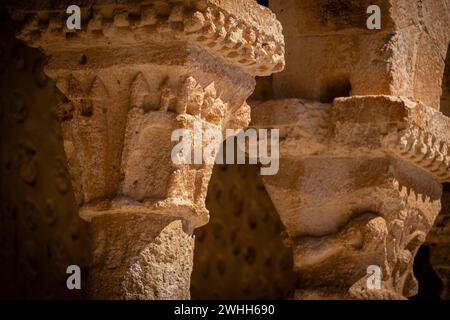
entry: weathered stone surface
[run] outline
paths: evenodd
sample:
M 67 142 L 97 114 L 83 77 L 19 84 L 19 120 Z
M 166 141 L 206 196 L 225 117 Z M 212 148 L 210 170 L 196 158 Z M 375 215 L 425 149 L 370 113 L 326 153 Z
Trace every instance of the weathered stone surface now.
M 286 53 L 287 67 L 284 72 L 273 77 L 273 96 L 279 100 L 253 105 L 252 122 L 257 127 L 272 126 L 280 129 L 281 151 L 280 172 L 277 177 L 264 177 L 265 184 L 292 240 L 295 268 L 301 279 L 296 298 L 399 298 L 414 294 L 415 288 L 411 262 L 420 243 L 424 241 L 440 209 L 441 182 L 449 182 L 449 122 L 447 117 L 446 54 L 450 36 L 450 14 L 448 1 L 383 1 L 376 3 L 381 9 L 382 29 L 368 30 L 364 13 L 372 2 L 368 1 L 274 1 L 269 4 L 283 25 L 288 49 Z M 382 290 L 366 290 L 365 285 L 368 263 L 379 264 L 383 270 Z M 440 108 L 444 114 L 434 111 Z
M 245 101 L 254 88 L 253 76 L 279 71 L 284 67 L 284 45 L 280 26 L 268 10 L 257 5 L 244 2 L 231 6 L 225 1 L 197 1 L 188 6 L 175 1 L 164 4 L 158 1 L 126 2 L 114 6 L 114 10 L 100 1 L 95 5 L 87 29 L 71 32 L 52 20 L 63 18 L 45 10 L 48 6 L 38 6 L 42 11 L 25 15 L 26 10 L 16 9 L 16 16 L 24 15 L 26 22 L 18 37 L 31 45 L 42 47 L 51 56 L 46 68 L 47 75 L 57 80 L 58 88 L 69 98 L 69 102 L 61 107 L 65 140 L 65 147 L 78 201 L 81 206 L 81 216 L 89 220 L 94 215 L 124 211 L 164 212 L 176 202 L 177 214 L 193 210 L 199 226 L 207 222 L 203 191 L 208 181 L 211 169 L 206 167 L 200 171 L 185 166 L 181 168 L 173 165 L 168 157 L 174 144 L 170 140 L 170 133 L 175 129 L 189 127 L 194 120 L 212 121 L 211 125 L 240 128 L 248 125 L 249 111 Z M 200 99 L 196 108 L 188 101 L 195 96 Z M 207 98 L 206 87 L 214 86 L 213 95 Z M 246 55 L 249 50 L 251 59 L 247 61 Z M 196 109 L 205 110 L 199 115 Z
M 83 17 L 83 24 L 88 26 L 79 31 L 67 30 L 64 23 L 64 10 L 67 6 L 67 1 L 58 1 L 47 4 L 35 4 L 26 2 L 22 7 L 17 3 L 14 15 L 19 19 L 25 19 L 24 26 L 18 37 L 32 46 L 45 48 L 49 53 L 53 51 L 91 50 L 95 47 L 105 47 L 103 51 L 111 50 L 104 63 L 110 63 L 114 48 L 126 46 L 141 47 L 146 56 L 136 55 L 133 59 L 151 59 L 150 43 L 158 43 L 169 49 L 175 42 L 182 42 L 188 48 L 196 47 L 237 66 L 250 73 L 262 76 L 281 71 L 284 66 L 284 43 L 281 26 L 271 11 L 258 5 L 253 1 L 240 0 L 236 1 L 208 0 L 198 0 L 187 3 L 176 0 L 167 1 L 146 0 L 142 1 L 122 1 L 111 6 L 109 1 L 88 2 L 82 7 Z M 51 11 L 55 6 L 63 9 L 59 13 Z M 30 10 L 36 10 L 36 6 L 40 11 L 30 14 Z M 176 56 L 177 52 L 171 49 L 171 54 Z
M 404 1 L 377 1 L 377 5 L 381 8 L 382 30 L 367 30 L 366 20 L 369 16 L 365 11 L 374 2 L 355 0 L 344 1 L 316 0 L 299 1 L 291 0 L 272 0 L 269 4 L 283 25 L 287 45 L 289 49 L 286 54 L 287 67 L 284 72 L 274 77 L 274 93 L 279 98 L 303 98 L 331 103 L 334 97 L 353 95 L 389 95 L 413 97 L 434 108 L 438 108 L 441 95 L 441 87 L 445 56 L 450 36 L 450 13 L 448 0 Z
M 190 229 L 180 220 L 171 222 L 146 215 L 130 214 L 126 215 L 101 216 L 92 219 L 92 241 L 93 251 L 90 282 L 92 290 L 91 297 L 101 299 L 189 299 L 190 278 L 193 262 L 194 238 Z
M 356 96 L 347 98 L 336 99 L 333 104 L 322 104 L 295 99 L 266 102 L 254 105 L 252 111 L 252 122 L 254 127 L 267 127 L 280 128 L 280 170 L 277 175 L 264 177 L 263 181 L 286 227 L 294 257 L 294 268 L 299 275 L 300 285 L 295 297 L 299 299 L 319 298 L 398 299 L 414 295 L 418 289 L 412 270 L 413 259 L 419 246 L 424 242 L 427 234 L 440 210 L 441 182 L 449 180 L 448 153 L 448 128 L 450 120 L 437 111 L 406 98 L 385 96 Z M 368 290 L 366 286 L 367 268 L 372 265 L 380 266 L 383 276 L 381 290 Z
M 108 1 L 96 1 L 83 6 L 83 30 L 67 30 L 63 20 L 65 2 L 26 3 L 16 5 L 12 15 L 25 23 L 17 36 L 31 46 L 42 48 L 50 57 L 45 70 L 68 99 L 60 108 L 64 139 L 64 146 L 81 217 L 89 221 L 93 220 L 97 230 L 94 245 L 98 249 L 103 233 L 115 233 L 115 225 L 124 219 L 126 234 L 118 236 L 117 243 L 108 242 L 101 256 L 94 251 L 94 258 L 102 257 L 92 271 L 94 296 L 105 298 L 138 298 L 143 299 L 188 297 L 190 272 L 192 268 L 192 242 L 177 232 L 165 234 L 171 220 L 182 221 L 189 231 L 208 222 L 209 216 L 204 203 L 213 164 L 174 164 L 170 153 L 176 143 L 170 140 L 175 129 L 193 130 L 193 122 L 199 122 L 206 129 L 244 128 L 249 123 L 250 109 L 245 102 L 255 88 L 255 75 L 264 76 L 284 69 L 284 43 L 281 26 L 269 10 L 252 1 L 237 1 L 201 0 L 189 2 L 152 0 L 148 1 L 124 1 L 112 4 Z M 124 244 L 135 247 L 142 231 L 131 226 L 140 219 L 151 219 L 144 224 L 156 235 L 146 238 L 150 249 L 138 247 L 123 258 L 112 273 L 103 270 Z M 175 256 L 167 262 L 177 271 L 168 280 L 175 289 L 165 289 L 158 270 L 149 259 L 157 260 L 180 245 L 190 259 Z M 130 264 L 143 257 L 146 262 L 137 266 L 140 270 L 131 269 Z
M 239 199 L 265 197 L 258 186 L 235 185 L 239 179 L 218 168 L 228 180 L 211 189 L 219 200 L 207 206 L 215 212 L 231 212 L 235 218 L 213 224 L 208 232 L 199 231 L 203 252 L 198 252 L 195 294 L 207 292 L 213 297 L 282 297 L 297 285 L 295 299 L 404 299 L 418 291 L 412 268 L 414 256 L 434 223 L 434 227 L 428 238 L 432 265 L 444 284 L 443 298 L 449 298 L 449 266 L 448 201 L 445 184 L 440 217 L 441 183 L 450 182 L 449 123 L 449 73 L 450 3 L 446 0 L 380 0 L 382 30 L 366 29 L 366 9 L 372 2 L 364 0 L 270 0 L 270 5 L 282 22 L 287 36 L 287 71 L 273 77 L 259 80 L 262 86 L 254 95 L 260 99 L 285 99 L 253 104 L 253 127 L 281 129 L 281 157 L 279 174 L 264 178 L 264 183 L 287 231 L 289 251 L 279 250 L 276 241 L 260 246 L 281 229 L 279 223 L 270 224 L 263 204 Z M 172 0 L 78 1 L 82 9 L 82 31 L 67 31 L 65 9 L 72 1 L 18 1 L 12 2 L 11 15 L 22 24 L 18 37 L 34 48 L 41 48 L 49 56 L 43 73 L 43 59 L 32 64 L 23 47 L 10 48 L 0 42 L 0 75 L 6 70 L 2 82 L 18 83 L 29 72 L 36 87 L 44 89 L 53 79 L 64 96 L 57 112 L 62 123 L 65 152 L 80 216 L 91 223 L 93 248 L 90 274 L 92 297 L 115 299 L 188 299 L 194 247 L 193 229 L 207 223 L 210 215 L 204 204 L 213 165 L 175 165 L 169 157 L 174 144 L 169 137 L 175 129 L 190 129 L 194 122 L 200 122 L 205 129 L 245 128 L 251 116 L 246 100 L 255 88 L 254 76 L 266 76 L 284 69 L 284 46 L 282 27 L 271 11 L 249 0 Z M 48 150 L 47 144 L 17 133 L 13 157 L 3 155 L 2 176 L 19 179 L 18 190 L 25 195 L 13 195 L 7 190 L 16 189 L 16 182 L 3 183 L 2 230 L 13 230 L 3 245 L 23 252 L 5 267 L 15 280 L 15 267 L 26 274 L 18 284 L 32 283 L 35 287 L 44 282 L 37 277 L 44 265 L 36 253 L 47 256 L 59 266 L 72 259 L 66 253 L 73 243 L 57 241 L 39 249 L 25 238 L 28 231 L 33 238 L 60 223 L 54 213 L 63 210 L 53 196 L 41 198 L 51 188 L 73 201 L 66 177 L 63 158 Z M 11 83 L 1 90 L 7 107 L 0 106 L 0 118 L 7 129 L 21 127 L 29 134 L 30 117 L 37 117 L 32 105 L 35 91 L 17 89 Z M 382 273 L 381 289 L 368 289 L 368 266 L 379 266 Z M 67 230 L 70 242 L 83 234 L 72 222 Z M 213 280 L 227 282 L 208 291 L 197 284 Z M 42 193 L 26 193 L 39 187 Z M 41 163 L 49 155 L 49 165 Z M 293 262 L 295 274 L 288 272 Z M 229 187 L 230 195 L 220 194 Z M 235 258 L 236 265 L 225 262 Z

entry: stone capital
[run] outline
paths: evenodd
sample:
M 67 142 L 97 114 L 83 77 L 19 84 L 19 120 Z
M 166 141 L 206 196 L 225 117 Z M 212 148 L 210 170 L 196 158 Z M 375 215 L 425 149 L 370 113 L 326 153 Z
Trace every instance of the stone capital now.
M 18 37 L 32 47 L 41 48 L 49 56 L 45 71 L 65 96 L 59 108 L 66 156 L 81 217 L 92 222 L 93 254 L 91 274 L 93 297 L 119 299 L 184 299 L 189 297 L 189 284 L 193 261 L 193 229 L 207 223 L 210 216 L 205 206 L 205 198 L 213 164 L 175 164 L 170 153 L 179 141 L 172 141 L 172 133 L 179 128 L 192 132 L 194 123 L 201 123 L 203 130 L 243 129 L 250 122 L 250 108 L 245 101 L 255 88 L 255 76 L 266 76 L 284 69 L 284 43 L 281 26 L 272 12 L 253 1 L 242 0 L 226 1 L 221 0 L 167 1 L 154 0 L 122 1 L 97 0 L 80 2 L 82 18 L 82 30 L 68 30 L 66 25 L 68 1 L 20 1 L 14 6 L 13 17 L 24 22 Z
M 284 68 L 284 42 L 280 25 L 271 12 L 253 2 L 201 0 L 188 2 L 156 1 L 124 1 L 112 4 L 108 1 L 96 1 L 81 5 L 82 30 L 68 30 L 65 23 L 67 2 L 61 1 L 57 5 L 44 2 L 17 4 L 13 16 L 23 20 L 23 27 L 17 36 L 31 46 L 41 48 L 50 56 L 45 70 L 68 99 L 60 106 L 65 149 L 81 216 L 88 220 L 98 215 L 120 213 L 167 214 L 192 221 L 194 226 L 201 226 L 209 220 L 204 201 L 212 166 L 174 165 L 170 158 L 170 152 L 175 143 L 170 140 L 174 129 L 190 128 L 195 121 L 201 121 L 205 126 L 240 129 L 248 125 L 250 114 L 246 99 L 253 91 L 255 84 L 254 77 L 268 75 Z
M 264 183 L 285 225 L 294 257 L 294 267 L 300 278 L 300 286 L 295 298 L 337 298 L 398 299 L 414 295 L 418 289 L 412 270 L 414 256 L 430 230 L 440 210 L 441 183 L 450 180 L 449 151 L 450 133 L 450 119 L 442 115 L 439 111 L 407 98 L 386 96 L 356 96 L 336 99 L 332 105 L 296 99 L 273 101 L 253 105 L 251 126 L 280 128 L 280 169 L 278 175 L 263 177 Z M 382 285 L 380 290 L 368 290 L 367 285 L 367 268 L 372 265 L 379 266 L 382 272 Z

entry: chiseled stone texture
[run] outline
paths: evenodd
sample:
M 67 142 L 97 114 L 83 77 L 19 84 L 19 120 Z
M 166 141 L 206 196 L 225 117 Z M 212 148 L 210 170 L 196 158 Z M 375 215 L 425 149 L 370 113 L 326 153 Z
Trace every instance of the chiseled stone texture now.
M 280 129 L 280 170 L 278 175 L 263 177 L 263 181 L 288 233 L 294 258 L 294 269 L 299 275 L 299 287 L 295 295 L 297 299 L 319 298 L 324 299 L 399 299 L 412 296 L 417 293 L 417 284 L 412 271 L 414 257 L 419 247 L 424 241 L 440 210 L 441 182 L 450 181 L 449 159 L 450 120 L 434 109 L 406 98 L 386 96 L 356 96 L 336 99 L 333 104 L 324 104 L 297 99 L 275 100 L 253 105 L 252 126 L 259 128 L 267 126 Z M 371 264 L 381 267 L 383 277 L 381 290 L 370 290 L 366 288 L 367 269 Z
M 92 9 L 92 14 L 83 21 L 88 27 L 72 33 L 64 28 L 62 16 L 48 10 L 50 4 L 27 3 L 22 7 L 18 4 L 13 16 L 25 22 L 18 36 L 29 45 L 42 48 L 50 57 L 45 70 L 69 100 L 60 107 L 67 159 L 81 216 L 87 220 L 98 215 L 133 212 L 172 215 L 193 221 L 196 227 L 209 221 L 204 201 L 212 166 L 174 165 L 170 158 L 170 151 L 175 144 L 169 139 L 173 130 L 187 128 L 195 121 L 217 128 L 244 128 L 249 122 L 250 110 L 246 102 L 255 87 L 254 75 L 262 76 L 281 71 L 284 66 L 284 43 L 281 26 L 270 11 L 254 2 L 240 1 L 231 3 L 224 1 L 199 0 L 187 3 L 178 1 L 126 1 L 109 6 L 106 1 L 97 1 L 83 10 Z M 39 9 L 33 15 L 26 11 L 34 5 Z
M 3 159 L 2 172 L 0 242 L 0 276 L 2 287 L 0 294 L 1 298 L 78 299 L 87 299 L 87 284 L 89 249 L 88 224 L 78 216 L 76 203 L 66 169 L 62 175 L 52 171 L 61 168 L 54 165 L 52 158 L 65 160 L 61 129 L 57 117 L 57 106 L 60 96 L 52 80 L 45 77 L 41 68 L 36 67 L 45 58 L 37 49 L 29 48 L 15 40 L 12 20 L 4 19 L 2 23 L 1 50 L 0 72 L 1 82 L 2 155 Z M 211 221 L 205 226 L 196 230 L 194 263 L 191 282 L 191 299 L 230 298 L 288 298 L 295 288 L 295 275 L 292 271 L 292 257 L 288 249 L 283 246 L 281 234 L 283 227 L 275 210 L 262 184 L 257 166 L 232 166 L 225 165 L 216 167 L 211 178 L 206 205 L 211 215 Z M 33 158 L 37 159 L 37 170 L 19 170 L 19 167 L 32 168 L 26 158 L 15 162 L 19 144 L 23 141 L 32 141 L 37 148 Z M 81 265 L 82 273 L 82 290 L 67 290 L 65 285 L 66 267 L 71 264 Z M 36 185 L 32 186 L 25 182 L 26 172 L 37 173 Z M 38 208 L 36 212 L 21 204 L 31 198 Z M 45 180 L 47 187 L 36 190 Z M 67 188 L 67 192 L 62 196 L 58 190 Z M 16 100 L 16 93 L 20 93 L 21 100 Z M 177 227 L 172 233 L 181 232 Z M 101 264 L 96 264 L 95 268 L 102 268 Z M 24 104 L 17 104 L 24 98 Z M 18 241 L 15 248 L 14 239 Z
M 0 252 L 2 296 L 63 298 L 84 297 L 86 291 L 67 291 L 65 285 L 65 267 L 70 264 L 81 265 L 83 277 L 89 273 L 93 297 L 118 299 L 189 299 L 190 275 L 193 269 L 192 298 L 285 298 L 295 289 L 294 299 L 400 299 L 414 295 L 418 287 L 411 269 L 414 257 L 440 210 L 441 182 L 449 182 L 449 120 L 435 109 L 449 117 L 449 72 L 450 4 L 448 0 L 382 0 L 377 3 L 382 9 L 382 30 L 366 30 L 366 9 L 372 2 L 364 0 L 270 0 L 270 5 L 283 25 L 288 47 L 286 72 L 262 80 L 256 98 L 299 98 L 255 104 L 253 124 L 263 127 L 280 127 L 282 159 L 279 176 L 264 178 L 264 183 L 286 229 L 290 249 L 282 248 L 280 233 L 283 229 L 261 184 L 245 180 L 256 175 L 251 169 L 218 166 L 205 202 L 212 167 L 174 167 L 167 156 L 173 144 L 167 139 L 173 129 L 186 127 L 198 119 L 206 126 L 243 128 L 251 117 L 246 100 L 255 86 L 254 76 L 266 76 L 284 69 L 284 43 L 281 26 L 270 11 L 248 0 L 138 1 L 82 0 L 77 2 L 83 9 L 83 31 L 71 32 L 65 29 L 65 8 L 74 1 L 14 1 L 13 17 L 24 22 L 19 37 L 32 47 L 41 47 L 51 56 L 45 70 L 67 98 L 58 97 L 43 70 L 43 56 L 14 42 L 11 37 L 1 37 L 0 52 L 2 142 Z M 444 283 L 442 298 L 449 299 L 450 273 L 449 196 L 444 187 L 442 209 L 428 238 L 433 267 Z M 367 265 L 378 264 L 383 270 L 382 290 L 366 290 Z M 75 214 L 78 204 L 82 218 L 92 221 L 92 268 L 88 273 L 86 226 Z M 209 221 L 208 208 L 214 216 L 210 225 L 198 230 L 195 263 L 193 229 Z M 64 165 L 63 139 L 74 190 L 73 194 Z M 62 120 L 62 134 L 56 119 Z
M 278 177 L 265 177 L 264 182 L 293 242 L 295 267 L 300 276 L 300 287 L 296 298 L 400 298 L 413 295 L 416 291 L 411 261 L 439 213 L 440 183 L 449 182 L 449 119 L 448 98 L 448 46 L 450 38 L 450 4 L 448 0 L 400 1 L 384 1 L 320 0 L 316 1 L 272 0 L 270 6 L 284 27 L 287 67 L 283 73 L 274 75 L 272 96 L 277 99 L 294 98 L 289 100 L 269 101 L 252 109 L 252 121 L 257 127 L 272 126 L 279 127 L 281 132 L 281 152 L 280 173 Z M 354 283 L 356 274 L 364 275 L 366 264 L 375 258 L 385 259 L 381 253 L 375 257 L 375 248 L 366 249 L 366 238 L 383 239 L 386 232 L 385 252 L 392 250 L 383 262 L 383 290 L 376 292 L 364 289 L 364 278 Z M 371 3 L 381 7 L 382 30 L 367 30 L 364 12 Z M 352 266 L 352 256 L 341 270 L 337 267 L 326 269 L 329 258 L 329 266 L 356 252 L 368 252 L 369 261 L 360 257 Z M 442 232 L 441 217 L 433 233 Z M 444 241 L 440 240 L 439 249 L 444 247 Z M 357 235 L 366 235 L 361 242 Z M 440 254 L 432 255 L 435 262 Z M 364 196 L 364 188 L 370 191 Z M 379 218 L 380 213 L 387 226 Z
M 386 0 L 374 2 L 367 0 L 271 0 L 269 5 L 283 25 L 287 48 L 286 56 L 287 66 L 284 72 L 274 76 L 274 91 L 276 96 L 282 98 L 301 98 L 331 102 L 334 97 L 353 95 L 389 95 L 413 97 L 434 108 L 438 108 L 441 95 L 441 87 L 445 56 L 450 36 L 450 2 L 446 0 L 426 0 L 422 1 L 400 0 Z M 381 8 L 382 30 L 367 30 L 366 19 L 370 16 L 364 12 L 370 4 L 377 4 Z
M 92 291 L 91 296 L 98 299 L 189 299 L 190 278 L 193 262 L 194 238 L 191 230 L 187 230 L 182 221 L 178 220 L 172 222 L 143 215 L 129 214 L 125 215 L 103 216 L 93 218 L 91 227 L 93 252 L 90 279 Z
M 241 129 L 249 124 L 250 108 L 245 101 L 255 88 L 255 76 L 266 76 L 284 69 L 284 42 L 281 26 L 272 12 L 253 1 L 196 0 L 187 2 L 175 0 L 167 1 L 152 0 L 111 2 L 99 0 L 83 4 L 84 29 L 77 31 L 66 30 L 64 12 L 67 1 L 45 2 L 19 2 L 12 11 L 13 18 L 24 21 L 18 37 L 32 47 L 42 48 L 49 57 L 45 72 L 67 98 L 59 107 L 66 157 L 81 217 L 88 221 L 98 219 L 110 221 L 112 229 L 116 220 L 132 215 L 135 220 L 147 219 L 151 222 L 141 225 L 145 229 L 125 228 L 123 235 L 103 248 L 105 252 L 97 255 L 102 232 L 113 234 L 107 222 L 102 223 L 94 222 L 99 237 L 94 237 L 94 258 L 107 266 L 110 259 L 124 245 L 136 246 L 133 240 L 140 239 L 146 228 L 162 236 L 146 238 L 148 245 L 155 244 L 143 254 L 148 258 L 162 258 L 166 247 L 179 247 L 192 257 L 192 246 L 187 239 L 185 245 L 179 242 L 184 238 L 165 236 L 165 229 L 173 219 L 181 221 L 189 233 L 208 222 L 209 214 L 205 206 L 205 199 L 213 164 L 178 164 L 171 160 L 171 151 L 177 142 L 171 141 L 171 134 L 178 129 L 186 129 L 192 132 L 194 122 L 200 122 L 205 130 L 212 128 L 222 131 L 226 128 Z M 164 281 L 159 280 L 159 269 L 144 263 L 142 273 L 129 267 L 130 261 L 137 259 L 141 252 L 139 247 L 120 260 L 120 264 L 109 278 L 112 283 L 109 289 L 102 266 L 91 269 L 93 297 L 150 299 L 188 297 L 192 260 L 174 259 L 168 260 L 183 284 L 176 289 L 183 293 L 169 291 L 164 293 Z

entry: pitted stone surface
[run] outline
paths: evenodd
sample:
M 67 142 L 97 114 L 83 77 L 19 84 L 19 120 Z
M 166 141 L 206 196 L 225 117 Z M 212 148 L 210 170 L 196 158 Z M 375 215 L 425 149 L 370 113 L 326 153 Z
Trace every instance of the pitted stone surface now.
M 373 2 L 350 0 L 270 0 L 271 11 L 252 0 L 178 0 L 78 1 L 82 9 L 82 31 L 70 31 L 65 27 L 66 8 L 72 1 L 18 1 L 13 2 L 10 14 L 20 24 L 18 36 L 30 46 L 43 49 L 47 59 L 30 50 L 1 39 L 0 52 L 2 143 L 2 249 L 2 283 L 18 296 L 34 297 L 44 282 L 64 284 L 59 274 L 66 264 L 79 263 L 90 276 L 93 297 L 112 299 L 189 299 L 191 286 L 194 298 L 284 298 L 292 294 L 295 299 L 404 299 L 418 292 L 412 263 L 420 245 L 427 241 L 433 266 L 445 288 L 440 297 L 448 299 L 449 285 L 448 186 L 440 184 L 450 182 L 449 68 L 450 6 L 449 0 L 381 0 L 382 30 L 366 29 L 366 8 Z M 280 172 L 262 180 L 275 208 L 259 185 L 246 186 L 245 178 L 253 171 L 224 169 L 209 182 L 214 166 L 174 165 L 170 158 L 172 130 L 189 127 L 197 120 L 206 128 L 246 128 L 251 117 L 254 128 L 278 128 L 280 132 Z M 367 266 L 378 265 L 382 272 L 381 290 L 367 289 Z M 93 248 L 89 273 L 86 264 L 88 248 L 83 222 L 72 215 L 78 210 L 82 218 L 91 222 Z M 246 101 L 255 89 L 255 76 L 267 76 L 277 72 L 272 78 L 258 78 L 259 86 L 253 97 L 264 102 Z M 198 245 L 194 261 L 194 229 L 207 223 L 213 214 L 212 224 L 197 231 Z M 46 288 L 45 297 L 76 297 Z M 279 232 L 285 229 L 288 248 L 281 249 Z M 57 97 L 52 91 L 53 80 L 65 97 Z M 277 210 L 281 222 L 269 215 Z M 208 280 L 221 285 L 206 288 Z M 62 134 L 56 127 L 58 118 L 62 124 Z
M 49 57 L 45 71 L 67 99 L 59 106 L 66 157 L 81 218 L 94 223 L 94 232 L 91 280 L 93 296 L 102 298 L 151 299 L 188 298 L 194 243 L 172 229 L 171 221 L 181 221 L 188 233 L 209 221 L 209 213 L 205 206 L 205 199 L 213 164 L 176 164 L 171 157 L 171 151 L 176 144 L 170 137 L 176 129 L 185 129 L 192 133 L 194 123 L 200 123 L 204 130 L 214 128 L 221 132 L 227 128 L 240 130 L 249 124 L 251 108 L 245 103 L 255 87 L 255 76 L 266 76 L 284 69 L 284 40 L 281 26 L 272 12 L 253 1 L 229 0 L 164 1 L 154 0 L 112 2 L 100 0 L 81 4 L 84 29 L 69 31 L 64 22 L 66 1 L 34 2 L 17 2 L 11 11 L 13 17 L 23 23 L 17 37 L 31 46 L 42 49 Z M 108 264 L 124 246 L 131 250 L 112 267 Z M 154 235 L 139 241 L 147 229 Z M 173 274 L 160 273 L 163 268 L 174 269 Z M 164 267 L 158 261 L 172 256 Z M 111 228 L 118 228 L 117 237 Z

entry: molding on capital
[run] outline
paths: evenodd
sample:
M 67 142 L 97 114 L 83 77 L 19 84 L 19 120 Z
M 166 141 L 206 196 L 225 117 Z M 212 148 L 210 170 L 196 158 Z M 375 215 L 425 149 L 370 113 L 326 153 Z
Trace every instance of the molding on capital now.
M 126 46 L 132 44 L 154 43 L 165 44 L 176 41 L 182 41 L 196 45 L 231 64 L 238 66 L 251 75 L 266 76 L 283 70 L 285 65 L 284 56 L 285 48 L 281 25 L 270 11 L 254 2 L 241 1 L 233 5 L 213 0 L 194 0 L 188 5 L 183 2 L 173 0 L 165 2 L 148 1 L 132 1 L 115 4 L 114 9 L 98 0 L 91 6 L 82 8 L 84 14 L 88 15 L 89 19 L 83 22 L 82 30 L 68 30 L 65 26 L 65 10 L 52 10 L 44 8 L 32 10 L 16 8 L 13 16 L 17 19 L 24 19 L 24 25 L 17 37 L 34 47 L 42 47 L 49 51 L 56 51 L 74 48 Z M 250 19 L 251 15 L 247 11 L 258 11 L 258 20 Z
M 252 106 L 253 111 L 251 126 L 256 128 L 271 127 L 280 129 L 280 148 L 284 151 L 286 156 L 297 158 L 309 156 L 318 156 L 341 157 L 345 156 L 360 157 L 388 155 L 411 164 L 430 174 L 441 183 L 450 181 L 450 119 L 437 110 L 405 97 L 383 96 L 352 96 L 354 97 L 336 99 L 333 104 L 326 104 L 298 99 L 274 100 L 261 103 L 256 102 Z
M 441 183 L 450 181 L 450 159 L 448 151 L 450 140 L 450 119 L 435 109 L 424 105 L 420 102 L 404 97 L 378 96 L 361 96 L 337 99 L 334 104 L 333 109 L 342 111 L 335 111 L 339 119 L 346 118 L 348 111 L 355 120 L 348 120 L 356 124 L 360 119 L 365 124 L 368 131 L 367 138 L 374 133 L 372 127 L 376 127 L 378 135 L 381 139 L 381 148 L 389 154 L 401 160 L 415 165 L 430 174 Z

